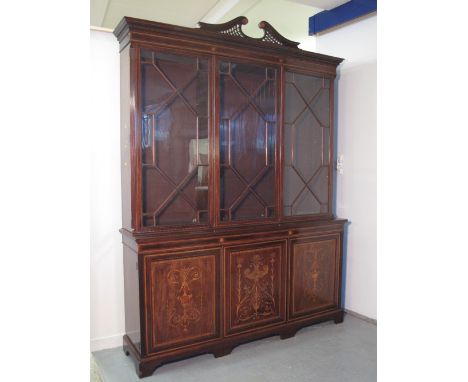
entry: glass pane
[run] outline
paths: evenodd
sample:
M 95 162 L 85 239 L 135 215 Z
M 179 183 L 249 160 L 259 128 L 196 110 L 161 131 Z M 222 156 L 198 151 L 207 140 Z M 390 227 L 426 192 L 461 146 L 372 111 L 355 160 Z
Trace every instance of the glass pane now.
M 142 120 L 141 125 L 142 173 L 143 226 L 164 225 L 195 224 L 204 223 L 208 221 L 208 85 L 208 63 L 206 59 L 143 50 L 141 58 L 141 94 Z
M 290 72 L 286 72 L 285 95 L 284 144 L 284 174 L 283 178 L 284 206 L 283 212 L 285 216 L 317 214 L 318 213 L 328 213 L 328 202 L 330 139 L 330 80 L 318 77 Z
M 220 84 L 220 217 L 222 221 L 261 219 L 275 216 L 275 157 L 277 110 L 276 88 L 277 70 L 260 66 L 227 62 L 221 62 L 219 68 Z

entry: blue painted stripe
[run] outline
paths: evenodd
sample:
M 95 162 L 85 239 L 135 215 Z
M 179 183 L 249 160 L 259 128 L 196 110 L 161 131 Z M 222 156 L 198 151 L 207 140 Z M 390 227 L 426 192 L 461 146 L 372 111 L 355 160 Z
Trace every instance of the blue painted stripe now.
M 375 11 L 377 10 L 377 0 L 352 0 L 350 1 L 330 10 L 323 11 L 309 18 L 309 35 L 313 35 L 325 30 L 339 25 L 357 18 Z

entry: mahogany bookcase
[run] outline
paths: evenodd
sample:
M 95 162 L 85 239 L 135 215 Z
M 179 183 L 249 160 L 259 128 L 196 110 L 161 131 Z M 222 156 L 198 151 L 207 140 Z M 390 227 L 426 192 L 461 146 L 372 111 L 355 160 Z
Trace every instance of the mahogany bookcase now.
M 138 376 L 149 376 L 163 363 L 207 352 L 220 356 L 228 354 L 238 344 L 271 335 L 292 336 L 302 327 L 325 320 L 343 321 L 341 299 L 343 230 L 346 221 L 333 216 L 334 123 L 333 118 L 334 85 L 336 70 L 342 59 L 301 50 L 297 43 L 284 38 L 267 22 L 259 23 L 265 34 L 260 38 L 247 37 L 241 29 L 248 19 L 240 17 L 223 24 L 199 23 L 200 28 L 188 28 L 125 17 L 113 31 L 120 43 L 121 75 L 121 148 L 122 200 L 126 335 L 124 339 L 124 351 L 135 359 Z

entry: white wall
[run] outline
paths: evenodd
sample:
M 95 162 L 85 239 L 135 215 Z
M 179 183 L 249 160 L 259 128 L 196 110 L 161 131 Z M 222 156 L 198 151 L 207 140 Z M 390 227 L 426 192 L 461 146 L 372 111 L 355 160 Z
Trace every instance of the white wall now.
M 372 318 L 377 318 L 376 294 L 377 290 L 376 271 L 377 254 L 376 233 L 376 194 L 377 188 L 376 155 L 376 28 L 377 17 L 374 15 L 316 37 L 316 52 L 338 56 L 347 59 L 340 65 L 337 84 L 337 104 L 336 113 L 338 129 L 337 140 L 337 153 L 344 156 L 344 172 L 337 175 L 336 212 L 337 216 L 349 219 L 347 235 L 345 286 L 345 308 Z
M 111 33 L 91 31 L 90 41 L 91 75 L 91 107 L 92 111 L 91 146 L 91 260 L 91 315 L 90 319 L 91 351 L 114 347 L 121 345 L 124 328 L 123 265 L 121 236 L 118 230 L 121 226 L 120 143 L 120 77 L 120 65 L 117 39 Z

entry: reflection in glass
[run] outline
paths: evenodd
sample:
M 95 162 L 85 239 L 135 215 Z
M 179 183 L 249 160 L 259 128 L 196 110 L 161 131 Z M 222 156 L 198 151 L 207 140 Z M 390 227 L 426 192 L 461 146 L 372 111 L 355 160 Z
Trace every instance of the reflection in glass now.
M 221 62 L 219 66 L 220 84 L 220 124 L 219 128 L 220 140 L 220 220 L 225 221 L 257 219 L 272 217 L 276 216 L 275 205 L 275 163 L 276 127 L 277 115 L 276 84 L 277 70 L 253 65 L 225 62 Z
M 330 156 L 330 80 L 324 78 L 290 72 L 286 72 L 285 95 L 284 140 L 283 188 L 284 209 L 284 216 L 305 215 L 323 213 L 327 213 L 329 208 L 328 193 Z
M 208 63 L 206 59 L 143 50 L 141 56 L 141 106 L 142 110 L 141 133 L 142 185 L 142 218 L 144 226 L 192 224 L 206 223 L 208 219 Z

